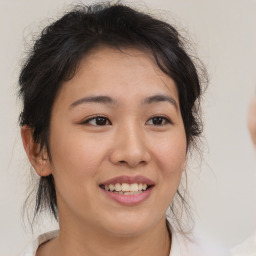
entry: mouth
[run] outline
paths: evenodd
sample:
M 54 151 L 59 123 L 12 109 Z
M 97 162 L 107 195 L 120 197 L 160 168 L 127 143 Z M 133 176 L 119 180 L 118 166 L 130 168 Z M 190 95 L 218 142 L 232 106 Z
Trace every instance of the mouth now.
M 146 200 L 151 194 L 152 190 L 155 185 L 153 181 L 143 176 L 133 176 L 135 177 L 127 176 L 120 176 L 101 183 L 99 186 L 106 196 L 121 204 L 130 206 L 139 204 Z
M 144 183 L 134 183 L 130 184 L 126 183 L 117 183 L 115 184 L 104 185 L 102 184 L 101 183 L 100 188 L 105 190 L 111 192 L 122 195 L 136 195 L 140 194 L 154 186 Z

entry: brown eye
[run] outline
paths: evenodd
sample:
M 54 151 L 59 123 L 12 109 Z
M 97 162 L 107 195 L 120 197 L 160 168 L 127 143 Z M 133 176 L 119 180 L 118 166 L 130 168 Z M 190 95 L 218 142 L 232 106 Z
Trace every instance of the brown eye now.
M 147 121 L 146 124 L 149 125 L 161 126 L 166 124 L 170 124 L 171 123 L 170 120 L 165 117 L 160 116 L 156 116 L 152 118 Z
M 111 123 L 108 118 L 101 116 L 96 116 L 91 118 L 90 118 L 84 121 L 83 124 L 87 124 L 95 126 L 100 126 L 111 125 Z

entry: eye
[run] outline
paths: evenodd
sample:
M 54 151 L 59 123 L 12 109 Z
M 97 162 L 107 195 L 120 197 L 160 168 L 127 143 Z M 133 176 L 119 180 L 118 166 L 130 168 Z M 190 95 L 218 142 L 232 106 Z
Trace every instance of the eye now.
M 161 116 L 156 116 L 151 118 L 145 123 L 148 125 L 162 126 L 167 124 L 171 124 L 171 122 L 168 118 Z
M 109 119 L 103 116 L 96 116 L 89 118 L 82 122 L 82 124 L 87 124 L 95 126 L 102 126 L 111 125 L 111 123 Z

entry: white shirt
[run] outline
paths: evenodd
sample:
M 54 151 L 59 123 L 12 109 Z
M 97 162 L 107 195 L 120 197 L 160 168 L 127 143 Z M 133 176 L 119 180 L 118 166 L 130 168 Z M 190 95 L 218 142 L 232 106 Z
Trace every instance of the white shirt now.
M 172 235 L 172 239 L 171 250 L 169 256 L 225 256 L 229 255 L 218 250 L 215 249 L 217 248 L 207 246 L 207 250 L 206 250 L 204 245 L 201 245 L 191 239 L 187 239 L 182 235 L 178 233 L 170 226 L 171 231 Z M 19 256 L 35 256 L 38 248 L 41 244 L 46 242 L 58 236 L 59 234 L 59 230 L 55 230 L 55 231 L 48 232 L 39 236 L 36 240 L 28 246 L 24 253 Z

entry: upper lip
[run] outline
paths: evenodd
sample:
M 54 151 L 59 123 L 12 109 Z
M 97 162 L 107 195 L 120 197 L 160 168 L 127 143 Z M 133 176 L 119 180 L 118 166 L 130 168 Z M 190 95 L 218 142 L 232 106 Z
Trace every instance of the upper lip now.
M 140 183 L 150 185 L 154 185 L 154 182 L 150 179 L 144 176 L 139 175 L 135 176 L 118 176 L 105 181 L 99 184 L 102 185 L 107 185 L 121 183 L 119 184 L 125 183 L 129 184 L 138 183 L 138 184 Z

